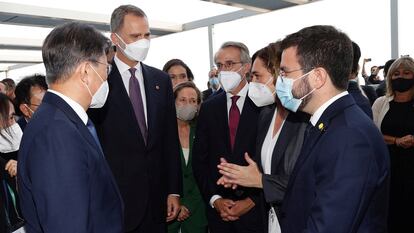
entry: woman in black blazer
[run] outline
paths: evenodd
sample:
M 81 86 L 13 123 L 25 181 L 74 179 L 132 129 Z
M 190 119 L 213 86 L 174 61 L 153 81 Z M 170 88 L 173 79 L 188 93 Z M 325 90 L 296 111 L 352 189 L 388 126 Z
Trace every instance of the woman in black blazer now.
M 252 81 L 249 85 L 249 96 L 258 107 L 263 107 L 258 120 L 258 132 L 256 146 L 256 160 L 255 162 L 246 154 L 245 156 L 249 166 L 240 166 L 228 163 L 223 160 L 219 166 L 220 172 L 224 176 L 217 182 L 227 187 L 231 187 L 235 188 L 238 185 L 263 189 L 263 197 L 265 201 L 265 213 L 269 232 L 280 232 L 280 229 L 277 218 L 277 213 L 282 203 L 289 177 L 293 170 L 296 160 L 300 153 L 309 116 L 303 113 L 293 113 L 283 107 L 279 101 L 275 94 L 275 88 L 276 78 L 278 75 L 281 56 L 280 42 L 272 43 L 258 51 L 253 55 L 252 62 Z

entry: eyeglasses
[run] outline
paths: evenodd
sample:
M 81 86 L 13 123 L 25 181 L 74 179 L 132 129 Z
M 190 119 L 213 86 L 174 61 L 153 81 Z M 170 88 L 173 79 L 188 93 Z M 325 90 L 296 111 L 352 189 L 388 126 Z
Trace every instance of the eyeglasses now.
M 235 64 L 243 64 L 243 62 L 236 62 L 230 61 L 226 61 L 224 64 L 220 63 L 216 63 L 217 68 L 218 70 L 222 70 L 223 68 L 227 70 L 231 70 Z
M 109 75 L 112 69 L 112 65 L 110 64 L 103 63 L 96 60 L 90 60 L 93 62 L 100 63 L 98 64 L 106 65 L 107 76 L 108 75 Z
M 297 69 L 289 71 L 282 69 L 279 70 L 279 75 L 281 76 L 285 76 L 290 73 L 292 73 L 298 71 L 304 70 L 304 68 L 299 68 L 301 69 Z

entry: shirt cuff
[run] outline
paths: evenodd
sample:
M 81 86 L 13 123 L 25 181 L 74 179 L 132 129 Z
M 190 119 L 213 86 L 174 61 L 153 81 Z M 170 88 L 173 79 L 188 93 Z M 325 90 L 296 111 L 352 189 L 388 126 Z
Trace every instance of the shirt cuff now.
M 212 208 L 214 208 L 214 205 L 213 205 L 216 200 L 220 198 L 222 198 L 222 196 L 218 195 L 213 195 L 211 198 L 209 203 Z
M 173 196 L 180 197 L 180 195 L 178 194 L 170 194 L 167 196 Z

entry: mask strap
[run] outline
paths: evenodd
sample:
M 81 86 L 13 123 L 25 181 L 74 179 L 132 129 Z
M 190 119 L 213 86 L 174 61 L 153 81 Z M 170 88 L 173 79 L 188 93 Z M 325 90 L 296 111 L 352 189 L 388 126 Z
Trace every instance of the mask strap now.
M 32 112 L 30 113 L 34 114 L 34 112 L 27 104 L 23 104 Z
M 300 100 L 302 100 L 311 94 L 317 89 L 315 88 L 313 88 L 309 93 L 300 98 Z
M 96 70 L 89 64 L 89 65 L 92 69 L 98 76 L 101 80 L 103 82 L 105 82 Z
M 128 43 L 124 43 L 126 42 L 116 33 L 113 33 L 122 41 L 122 44 L 123 42 L 126 48 L 127 44 Z M 119 44 L 118 42 L 118 46 L 122 48 Z

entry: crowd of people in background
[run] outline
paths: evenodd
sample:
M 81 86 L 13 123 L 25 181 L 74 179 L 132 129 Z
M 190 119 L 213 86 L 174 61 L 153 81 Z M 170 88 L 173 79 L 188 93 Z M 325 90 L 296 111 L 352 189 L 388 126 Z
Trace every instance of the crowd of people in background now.
M 68 23 L 54 28 L 43 42 L 42 53 L 47 75 L 37 74 L 23 78 L 16 84 L 9 78 L 0 80 L 0 232 L 155 233 L 210 233 L 385 232 L 406 232 L 414 227 L 410 217 L 414 204 L 414 60 L 408 56 L 388 60 L 384 64 L 372 66 L 368 75 L 365 65 L 372 60 L 366 57 L 360 70 L 361 48 L 344 33 L 334 27 L 318 25 L 304 28 L 269 44 L 252 54 L 243 42 L 230 41 L 223 43 L 214 55 L 215 67 L 208 72 L 208 88 L 202 92 L 193 82 L 196 78 L 187 64 L 178 58 L 170 59 L 161 70 L 143 63 L 149 50 L 151 34 L 146 13 L 134 5 L 121 5 L 111 15 L 111 34 L 109 40 L 93 27 L 80 23 Z M 359 80 L 360 74 L 366 82 L 362 86 Z

